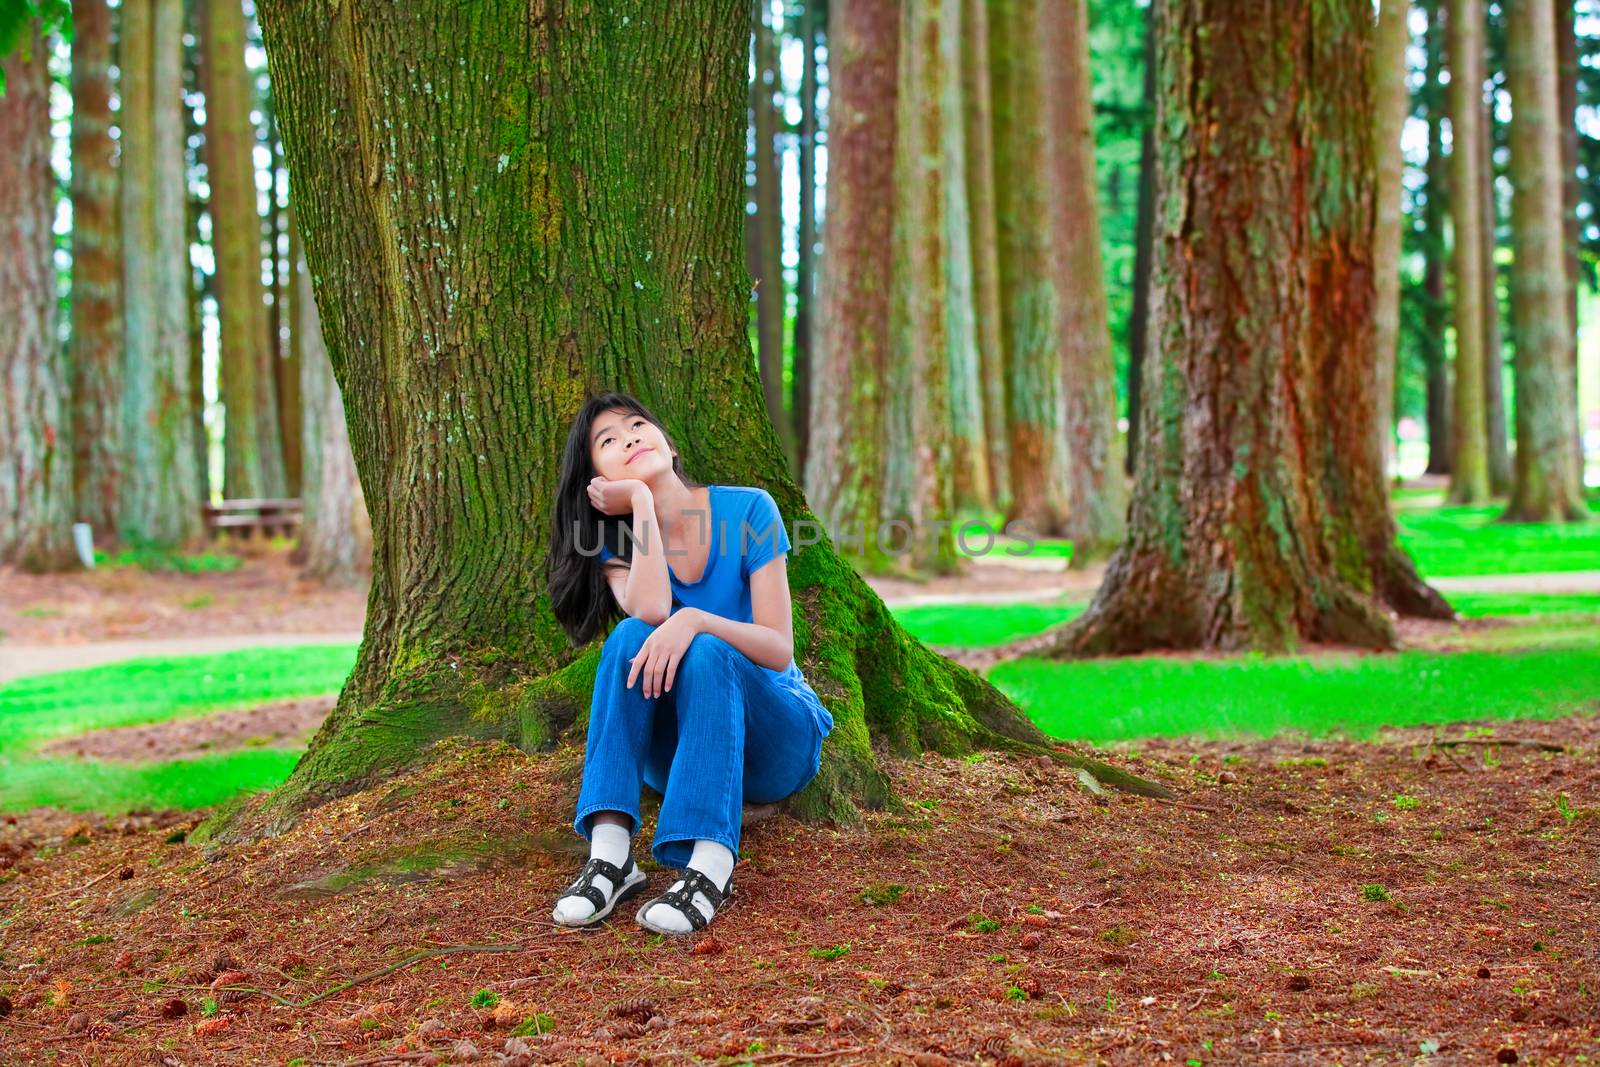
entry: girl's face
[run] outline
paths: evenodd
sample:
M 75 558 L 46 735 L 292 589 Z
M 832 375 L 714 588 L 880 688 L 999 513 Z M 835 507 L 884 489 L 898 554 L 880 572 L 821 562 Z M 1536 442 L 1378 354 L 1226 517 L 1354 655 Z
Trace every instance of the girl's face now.
M 673 453 L 659 427 L 643 416 L 613 408 L 595 418 L 590 430 L 591 461 L 598 475 L 608 479 L 636 479 L 649 483 L 659 474 L 672 469 Z

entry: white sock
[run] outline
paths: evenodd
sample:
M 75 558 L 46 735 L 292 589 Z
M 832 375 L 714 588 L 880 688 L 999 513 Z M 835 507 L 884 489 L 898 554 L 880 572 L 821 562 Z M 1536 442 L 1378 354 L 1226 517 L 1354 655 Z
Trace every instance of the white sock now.
M 725 886 L 734 866 L 735 858 L 733 852 L 721 843 L 708 840 L 697 840 L 687 866 L 707 876 L 712 883 L 720 889 Z M 675 908 L 666 904 L 655 904 L 644 917 L 658 927 L 685 934 L 693 929 L 686 918 Z M 709 921 L 715 910 L 703 893 L 696 891 L 691 901 Z M 668 891 L 679 887 L 676 881 Z
M 624 865 L 631 851 L 631 836 L 626 827 L 606 822 L 596 822 L 591 827 L 590 859 L 597 858 L 619 867 Z M 569 896 L 558 901 L 553 914 L 557 921 L 570 923 L 581 922 L 594 914 L 596 909 L 591 901 L 581 896 Z M 611 881 L 603 875 L 595 875 L 592 883 L 608 897 L 614 889 Z

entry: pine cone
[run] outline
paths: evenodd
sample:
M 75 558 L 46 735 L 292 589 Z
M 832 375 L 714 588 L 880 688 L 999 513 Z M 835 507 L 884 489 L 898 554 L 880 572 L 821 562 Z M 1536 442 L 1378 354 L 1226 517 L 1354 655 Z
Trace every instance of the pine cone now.
M 657 1008 L 653 1001 L 643 998 L 637 998 L 624 1001 L 612 1007 L 610 1014 L 613 1018 L 632 1020 L 642 1024 L 647 1023 L 650 1019 L 658 1014 Z

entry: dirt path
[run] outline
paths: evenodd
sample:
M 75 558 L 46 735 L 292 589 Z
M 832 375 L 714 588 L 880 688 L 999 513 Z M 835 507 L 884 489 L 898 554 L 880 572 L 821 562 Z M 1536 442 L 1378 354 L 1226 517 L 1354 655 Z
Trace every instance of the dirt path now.
M 11 951 L 0 962 L 0 1036 L 9 1063 L 149 1064 L 152 1050 L 182 1063 L 594 1062 L 809 1059 L 830 1064 L 1142 1064 L 1573 1063 L 1600 1041 L 1594 994 L 1600 929 L 1592 902 L 1600 832 L 1600 717 L 1480 725 L 1533 744 L 1489 746 L 1459 723 L 1445 732 L 1476 743 L 1431 747 L 1432 728 L 1390 732 L 1377 744 L 1332 740 L 1150 741 L 1111 759 L 1181 790 L 1184 806 L 1084 791 L 1067 767 L 989 753 L 976 764 L 934 755 L 883 764 L 907 811 L 867 813 L 861 827 L 802 824 L 784 813 L 744 832 L 732 906 L 699 936 L 653 939 L 626 913 L 594 931 L 557 931 L 548 920 L 549 904 L 579 866 L 581 843 L 565 821 L 577 796 L 581 749 L 528 756 L 499 744 L 451 742 L 436 766 L 326 805 L 284 835 L 213 853 L 182 842 L 195 817 L 88 818 L 46 811 L 0 820 L 0 906 Z M 635 857 L 646 857 L 657 806 L 647 800 Z M 664 891 L 672 874 L 650 866 L 650 893 Z

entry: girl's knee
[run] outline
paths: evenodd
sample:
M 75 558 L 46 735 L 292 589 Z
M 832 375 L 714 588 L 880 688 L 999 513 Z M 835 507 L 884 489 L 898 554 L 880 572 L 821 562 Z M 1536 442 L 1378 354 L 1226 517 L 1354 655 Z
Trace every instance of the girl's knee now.
M 736 648 L 724 639 L 716 635 L 702 632 L 693 637 L 680 662 L 680 672 L 701 670 L 710 667 L 718 667 L 729 662 L 732 655 L 743 655 Z
M 621 654 L 625 657 L 632 657 L 639 649 L 649 635 L 655 630 L 655 626 L 634 616 L 625 616 L 613 629 L 606 639 L 602 647 L 602 657 Z

